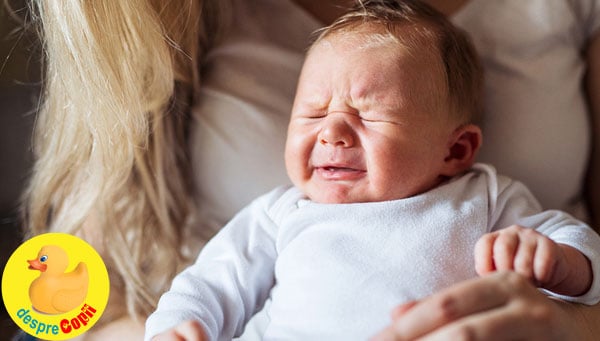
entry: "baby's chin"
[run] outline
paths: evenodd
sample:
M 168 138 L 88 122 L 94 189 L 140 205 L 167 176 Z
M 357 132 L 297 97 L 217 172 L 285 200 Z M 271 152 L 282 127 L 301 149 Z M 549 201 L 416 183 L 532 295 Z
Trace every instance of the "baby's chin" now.
M 378 191 L 371 188 L 365 188 L 349 186 L 330 186 L 317 185 L 313 186 L 308 186 L 303 191 L 310 200 L 317 203 L 326 204 L 343 204 L 358 203 L 379 202 L 403 199 L 417 195 L 421 193 L 421 191 L 406 191 L 396 190 L 398 191 L 382 190 Z
M 328 204 L 342 204 L 359 203 L 379 201 L 367 195 L 365 195 L 364 191 L 356 191 L 339 189 L 323 188 L 316 188 L 306 191 L 305 193 L 310 200 L 317 203 Z

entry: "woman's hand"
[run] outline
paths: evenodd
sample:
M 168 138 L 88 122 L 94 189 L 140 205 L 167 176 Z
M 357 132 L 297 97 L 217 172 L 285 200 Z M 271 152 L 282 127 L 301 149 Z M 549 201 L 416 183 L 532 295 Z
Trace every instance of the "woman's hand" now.
M 458 340 L 490 341 L 501 340 L 591 340 L 595 336 L 586 334 L 590 330 L 583 307 L 549 298 L 540 292 L 526 278 L 513 272 L 496 272 L 489 275 L 463 282 L 417 302 L 413 302 L 397 307 L 392 313 L 392 323 L 386 328 L 371 340 Z

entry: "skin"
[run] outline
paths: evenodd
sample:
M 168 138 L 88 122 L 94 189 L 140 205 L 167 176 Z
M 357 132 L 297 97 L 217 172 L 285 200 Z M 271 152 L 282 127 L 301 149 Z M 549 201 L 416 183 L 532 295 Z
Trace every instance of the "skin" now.
M 433 295 L 421 302 L 412 302 L 396 308 L 392 315 L 392 324 L 371 340 L 492 340 L 594 340 L 593 335 L 586 335 L 587 330 L 577 328 L 579 323 L 586 323 L 579 309 L 574 305 L 550 299 L 538 291 L 526 278 L 514 272 L 502 271 L 460 283 Z
M 515 273 L 497 272 L 487 276 L 458 284 L 431 297 L 412 305 L 412 309 L 404 310 L 404 306 L 398 308 L 404 318 L 405 323 L 397 326 L 398 334 L 390 333 L 388 340 L 409 340 L 419 334 L 426 340 L 457 340 L 466 339 L 454 336 L 470 336 L 469 340 L 507 340 L 516 337 L 528 340 L 596 340 L 600 330 L 600 305 L 588 307 L 549 299 L 540 293 L 526 278 Z M 600 38 L 597 34 L 587 51 L 589 70 L 587 85 L 594 121 L 594 136 L 600 136 L 600 58 Z M 144 333 L 143 321 L 136 321 L 128 316 L 100 327 L 96 327 L 84 335 L 86 339 L 99 340 L 120 338 L 125 339 L 139 339 Z M 328 24 L 345 10 L 342 6 L 337 6 L 341 0 L 294 0 L 324 24 Z M 595 198 L 591 207 L 597 223 L 600 213 L 600 158 L 600 141 L 596 137 L 590 173 L 590 181 L 587 186 L 590 190 L 590 195 Z M 447 15 L 451 15 L 469 0 L 424 0 Z M 447 302 L 459 302 L 463 302 L 449 312 Z M 491 305 L 485 303 L 500 295 L 504 298 Z M 391 323 L 388 331 L 395 325 Z
M 202 341 L 206 341 L 208 340 L 201 326 L 197 321 L 189 320 L 164 333 L 158 335 L 151 340 L 156 341 L 183 341 L 187 340 Z
M 498 231 L 484 235 L 477 243 L 475 249 L 475 267 L 478 274 L 482 276 L 495 271 L 510 270 L 522 275 L 537 286 L 563 295 L 578 296 L 588 291 L 592 282 L 592 270 L 589 260 L 575 249 L 569 246 L 556 243 L 542 234 L 532 229 L 528 229 L 518 225 L 514 225 Z
M 300 79 L 289 128 L 286 150 L 286 165 L 292 182 L 313 200 L 326 203 L 344 203 L 398 199 L 421 193 L 439 184 L 446 177 L 464 169 L 451 167 L 447 160 L 457 161 L 450 151 L 456 142 L 454 132 L 458 127 L 443 110 L 444 105 L 436 105 L 431 112 L 425 102 L 444 103 L 443 99 L 408 95 L 437 93 L 427 89 L 438 88 L 438 93 L 444 93 L 442 84 L 432 85 L 424 81 L 422 70 L 435 70 L 438 60 L 426 49 L 412 52 L 420 57 L 416 60 L 392 44 L 365 47 L 365 38 L 355 34 L 350 37 L 332 37 L 314 47 L 306 60 Z M 482 276 L 495 271 L 510 270 L 522 275 L 538 286 L 563 294 L 576 296 L 585 293 L 591 285 L 592 276 L 590 264 L 586 257 L 569 246 L 558 244 L 536 231 L 516 225 L 481 237 L 475 249 L 476 270 Z
M 375 340 L 482 340 L 596 340 L 600 330 L 600 305 L 588 306 L 578 305 L 549 299 L 538 291 L 527 278 L 514 272 L 502 271 L 456 285 L 420 301 L 400 306 L 392 313 L 392 320 L 389 326 L 372 340 Z M 594 218 L 592 227 L 597 225 L 600 208 L 600 143 L 598 137 L 600 133 L 600 33 L 597 33 L 591 40 L 586 52 L 588 70 L 586 85 L 594 131 L 593 151 L 591 160 L 587 187 L 589 192 L 590 208 Z M 458 8 L 468 1 L 460 0 L 444 0 L 445 6 Z M 432 6 L 440 5 L 439 1 L 427 0 Z M 443 12 L 449 16 L 455 12 L 451 10 Z
M 352 70 L 362 69 L 355 64 L 369 60 L 370 53 L 353 60 L 347 56 L 352 52 L 339 45 L 344 58 L 335 55 L 335 49 L 330 44 L 325 51 L 316 48 L 308 58 L 298 88 L 298 96 L 294 105 L 286 149 L 286 166 L 294 183 L 318 202 L 351 202 L 411 196 L 439 184 L 441 178 L 452 173 L 453 168 L 440 167 L 438 149 L 428 149 L 424 163 L 411 163 L 406 172 L 415 175 L 420 170 L 425 172 L 411 178 L 408 182 L 380 176 L 397 166 L 398 159 L 409 163 L 414 155 L 393 147 L 404 145 L 404 151 L 418 150 L 420 138 L 427 135 L 435 141 L 441 136 L 450 136 L 437 126 L 416 124 L 412 129 L 402 129 L 406 121 L 397 119 L 365 117 L 364 112 L 370 112 L 368 93 L 364 95 L 363 89 L 373 89 L 377 84 L 385 85 L 382 97 L 370 103 L 383 103 L 394 112 L 411 113 L 418 107 L 409 101 L 389 102 L 385 98 L 397 98 L 403 92 L 375 76 L 368 79 L 352 79 Z M 586 259 L 573 249 L 553 242 L 545 237 L 516 225 L 498 233 L 484 236 L 476 248 L 477 270 L 483 277 L 460 283 L 419 302 L 411 302 L 397 307 L 392 313 L 392 324 L 372 339 L 377 340 L 410 340 L 418 338 L 424 340 L 500 340 L 513 339 L 544 340 L 591 340 L 594 336 L 589 326 L 598 318 L 598 307 L 583 307 L 549 299 L 538 291 L 531 282 L 556 290 L 555 282 L 572 275 L 572 269 L 588 269 Z M 336 79 L 338 86 L 316 81 L 321 71 L 317 64 L 328 62 L 328 58 L 336 62 L 340 70 L 331 70 L 338 78 L 329 75 L 324 79 Z M 583 271 L 582 287 L 569 288 L 564 291 L 572 294 L 586 291 L 590 281 L 589 272 Z M 546 264 L 545 258 L 557 259 L 558 269 L 549 274 L 547 268 L 538 264 Z M 426 127 L 431 130 L 421 135 L 413 132 Z M 315 73 L 311 75 L 311 55 L 315 60 Z M 395 136 L 410 137 L 405 140 L 389 139 Z M 373 65 L 371 61 L 362 66 L 367 69 Z M 424 169 L 424 165 L 435 172 L 429 173 Z M 373 129 L 372 123 L 383 125 Z M 409 81 L 412 76 L 403 74 Z M 173 341 L 179 337 L 171 334 Z M 517 245 L 529 245 L 522 249 Z M 581 281 L 566 281 L 573 284 Z M 376 51 L 380 54 L 390 51 Z
M 471 166 L 481 141 L 481 132 L 477 126 L 461 124 L 446 111 L 447 101 L 442 63 L 438 52 L 430 46 L 421 45 L 410 51 L 389 38 L 375 42 L 367 38 L 378 33 L 368 26 L 350 34 L 335 34 L 313 46 L 303 66 L 289 125 L 285 156 L 288 173 L 292 182 L 314 201 L 324 203 L 348 203 L 389 200 L 409 197 L 426 191 Z M 193 321 L 187 321 L 157 336 L 152 340 L 205 340 L 201 325 Z M 409 96 L 414 93 L 431 94 L 434 96 Z
M 452 147 L 468 134 L 480 135 L 479 128 L 471 125 L 461 126 L 446 110 L 446 94 L 440 57 L 429 48 L 420 47 L 413 55 L 388 38 L 384 43 L 370 41 L 364 33 L 336 33 L 312 48 L 303 67 L 291 116 L 285 153 L 287 171 L 292 182 L 314 201 L 324 203 L 348 203 L 391 200 L 409 197 L 426 191 L 471 166 L 474 151 L 465 155 L 452 155 Z M 431 96 L 413 96 L 413 94 L 439 94 Z M 373 33 L 367 27 L 365 33 Z

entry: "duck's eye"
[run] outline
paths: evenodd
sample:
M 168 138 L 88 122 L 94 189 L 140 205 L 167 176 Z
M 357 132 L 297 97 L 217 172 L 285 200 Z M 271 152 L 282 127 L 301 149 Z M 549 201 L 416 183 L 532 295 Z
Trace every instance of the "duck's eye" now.
M 40 257 L 40 261 L 42 262 L 45 262 L 48 258 L 48 256 L 46 255 L 42 255 L 44 256 Z

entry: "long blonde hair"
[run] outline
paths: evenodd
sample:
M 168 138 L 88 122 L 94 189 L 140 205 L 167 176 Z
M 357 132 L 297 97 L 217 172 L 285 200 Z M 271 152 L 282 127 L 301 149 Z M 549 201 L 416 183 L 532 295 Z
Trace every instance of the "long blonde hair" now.
M 100 250 L 108 267 L 113 289 L 124 296 L 128 313 L 132 316 L 145 316 L 154 309 L 158 297 L 186 260 L 182 252 L 182 232 L 193 214 L 188 158 L 185 143 L 187 119 L 193 91 L 200 82 L 199 68 L 203 54 L 214 42 L 215 32 L 221 23 L 223 0 L 189 0 L 65 1 L 31 1 L 41 29 L 45 54 L 44 91 L 34 137 L 35 166 L 25 200 L 26 230 L 29 236 L 49 231 L 58 231 L 81 235 Z

